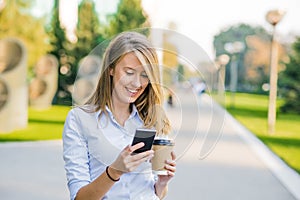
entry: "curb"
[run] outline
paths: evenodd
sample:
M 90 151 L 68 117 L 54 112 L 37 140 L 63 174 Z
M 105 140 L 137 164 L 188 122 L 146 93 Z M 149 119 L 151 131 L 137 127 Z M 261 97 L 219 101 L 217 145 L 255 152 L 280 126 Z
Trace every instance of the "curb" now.
M 234 118 L 225 110 L 226 114 L 225 118 L 226 117 L 232 125 L 237 131 L 239 136 L 247 143 L 254 152 L 271 171 L 280 181 L 292 194 L 296 199 L 300 199 L 300 175 L 294 170 L 290 167 L 282 160 L 275 154 L 260 140 Z
M 0 147 L 24 147 L 41 146 L 55 146 L 62 145 L 62 140 L 42 140 L 38 141 L 31 141 L 15 142 L 0 142 Z

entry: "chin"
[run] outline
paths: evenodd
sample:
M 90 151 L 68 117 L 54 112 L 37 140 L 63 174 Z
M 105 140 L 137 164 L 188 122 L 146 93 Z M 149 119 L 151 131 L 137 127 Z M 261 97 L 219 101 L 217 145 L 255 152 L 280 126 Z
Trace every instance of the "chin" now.
M 131 98 L 127 101 L 130 103 L 134 103 L 137 99 L 138 98 Z
M 134 103 L 135 102 L 137 98 L 136 98 L 129 97 L 125 99 L 124 97 L 123 102 L 125 103 L 129 103 L 127 104 Z

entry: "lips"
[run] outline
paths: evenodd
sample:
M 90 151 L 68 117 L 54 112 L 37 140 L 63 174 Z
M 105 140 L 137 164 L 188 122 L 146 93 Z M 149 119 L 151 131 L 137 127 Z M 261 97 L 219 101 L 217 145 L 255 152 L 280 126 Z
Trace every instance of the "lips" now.
M 137 95 L 139 91 L 140 90 L 135 89 L 131 89 L 127 88 L 126 89 L 129 93 L 131 97 Z

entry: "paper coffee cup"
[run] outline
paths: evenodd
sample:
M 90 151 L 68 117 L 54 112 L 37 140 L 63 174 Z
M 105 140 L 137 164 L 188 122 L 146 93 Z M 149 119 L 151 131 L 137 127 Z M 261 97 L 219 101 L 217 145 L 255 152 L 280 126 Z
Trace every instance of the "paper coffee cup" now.
M 174 147 L 174 143 L 171 140 L 167 139 L 155 139 L 153 143 L 152 149 L 154 150 L 154 156 L 151 161 L 152 163 L 152 168 L 153 172 L 159 175 L 167 175 L 167 171 L 164 167 L 166 164 L 165 160 L 170 160 L 172 159 L 171 152 L 172 152 Z

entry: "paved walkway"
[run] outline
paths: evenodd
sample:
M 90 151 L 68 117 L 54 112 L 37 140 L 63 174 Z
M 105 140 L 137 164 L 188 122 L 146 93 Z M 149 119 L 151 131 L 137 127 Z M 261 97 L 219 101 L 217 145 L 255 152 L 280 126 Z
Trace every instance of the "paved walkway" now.
M 174 136 L 176 143 L 176 151 L 178 158 L 178 164 L 176 176 L 170 184 L 167 200 L 221 200 L 249 200 L 289 200 L 300 199 L 300 176 L 287 166 L 250 133 L 222 109 L 213 103 L 208 96 L 197 97 L 187 92 L 179 92 L 175 98 L 175 108 L 166 108 L 175 128 Z M 0 199 L 9 200 L 68 200 L 68 194 L 62 157 L 62 141 L 57 141 L 43 142 L 7 143 L 0 144 L 0 155 L 1 159 L 0 170 Z
M 185 93 L 177 93 L 180 104 L 172 110 L 169 109 L 171 120 L 181 122 L 176 115 L 182 109 L 182 124 L 178 126 L 179 132 L 176 138 L 177 152 L 184 152 L 180 157 L 178 161 L 178 167 L 175 179 L 170 184 L 169 194 L 167 200 L 181 199 L 202 200 L 265 200 L 287 200 L 300 199 L 300 176 L 285 164 L 251 133 L 240 124 L 223 109 L 214 103 L 209 96 L 205 95 L 197 98 L 199 106 L 197 111 L 194 106 L 196 99 L 191 94 Z M 194 133 L 197 116 L 199 130 L 196 134 Z M 221 123 L 223 125 L 220 130 Z
M 0 199 L 7 200 L 68 200 L 68 191 L 66 186 L 65 175 L 62 156 L 62 141 L 50 141 L 48 142 L 35 142 L 5 143 L 0 145 L 0 156 L 1 160 L 0 169 Z

